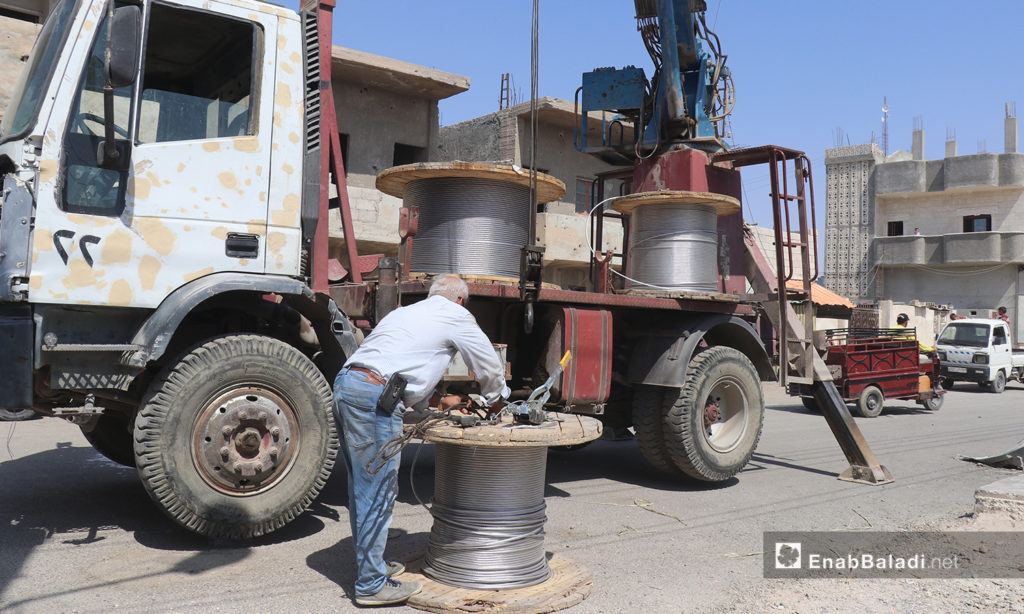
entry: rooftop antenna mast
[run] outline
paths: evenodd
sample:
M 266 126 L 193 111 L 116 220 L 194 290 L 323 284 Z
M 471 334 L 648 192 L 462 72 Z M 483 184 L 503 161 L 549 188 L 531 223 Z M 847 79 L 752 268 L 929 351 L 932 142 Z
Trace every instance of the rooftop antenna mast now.
M 883 103 L 882 110 L 883 114 L 882 119 L 882 137 L 883 155 L 888 156 L 888 127 L 889 107 L 887 103 L 887 98 L 883 96 Z

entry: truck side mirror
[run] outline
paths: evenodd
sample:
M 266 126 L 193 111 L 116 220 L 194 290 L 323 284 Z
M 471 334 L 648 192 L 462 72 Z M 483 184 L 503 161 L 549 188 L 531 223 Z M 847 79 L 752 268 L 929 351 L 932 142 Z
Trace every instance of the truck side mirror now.
M 139 56 L 139 51 L 141 40 L 141 8 L 136 5 L 126 5 L 115 8 L 108 39 L 108 53 L 106 65 L 106 75 L 107 83 L 114 89 L 134 84 L 138 72 Z
M 120 143 L 115 139 L 114 120 L 114 89 L 131 85 L 135 82 L 138 70 L 141 41 L 141 7 L 137 5 L 125 5 L 114 7 L 114 0 L 110 0 L 108 7 L 108 18 L 109 26 L 106 44 L 104 100 L 104 138 L 97 148 L 97 164 L 100 168 L 126 171 L 128 164 L 130 144 L 126 141 Z

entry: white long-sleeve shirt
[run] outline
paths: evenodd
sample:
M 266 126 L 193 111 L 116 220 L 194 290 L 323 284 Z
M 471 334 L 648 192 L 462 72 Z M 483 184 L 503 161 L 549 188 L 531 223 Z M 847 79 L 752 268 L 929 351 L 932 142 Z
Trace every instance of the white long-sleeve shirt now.
M 414 406 L 428 397 L 437 385 L 456 352 L 460 352 L 479 382 L 482 394 L 489 403 L 508 397 L 510 391 L 504 380 L 504 369 L 490 341 L 480 328 L 473 315 L 462 306 L 442 296 L 435 295 L 417 303 L 396 309 L 384 317 L 344 365 L 371 368 L 386 378 L 397 372 L 408 380 L 404 401 L 407 406 Z

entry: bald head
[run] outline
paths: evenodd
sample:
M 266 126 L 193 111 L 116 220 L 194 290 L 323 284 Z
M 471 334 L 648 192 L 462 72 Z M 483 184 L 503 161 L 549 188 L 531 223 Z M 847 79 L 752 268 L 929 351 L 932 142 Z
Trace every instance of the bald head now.
M 459 304 L 463 304 L 468 297 L 469 291 L 465 282 L 459 276 L 452 274 L 446 274 L 435 278 L 428 292 L 428 297 L 439 295 Z

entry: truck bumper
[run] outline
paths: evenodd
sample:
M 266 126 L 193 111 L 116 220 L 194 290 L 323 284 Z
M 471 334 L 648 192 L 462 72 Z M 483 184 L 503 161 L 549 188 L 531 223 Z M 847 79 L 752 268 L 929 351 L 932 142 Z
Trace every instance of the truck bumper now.
M 33 366 L 34 328 L 31 310 L 27 305 L 0 304 L 0 374 L 0 408 L 14 410 L 31 408 L 33 403 Z
M 941 364 L 941 375 L 945 378 L 955 381 L 969 381 L 977 383 L 984 383 L 990 381 L 990 367 L 987 365 L 975 365 L 945 364 Z

